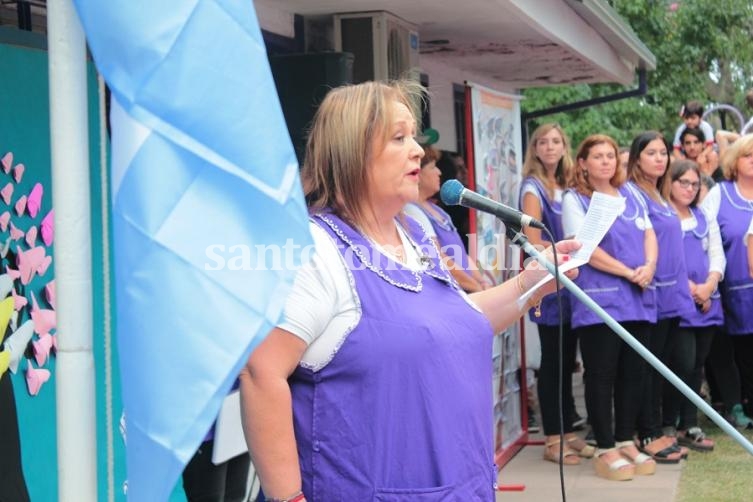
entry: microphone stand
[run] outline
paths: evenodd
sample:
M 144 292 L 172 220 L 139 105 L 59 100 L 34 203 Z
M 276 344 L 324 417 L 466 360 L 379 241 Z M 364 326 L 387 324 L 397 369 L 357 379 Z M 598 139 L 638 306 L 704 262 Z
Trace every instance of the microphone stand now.
M 693 390 L 689 387 L 643 345 L 639 342 L 614 319 L 596 303 L 578 286 L 561 272 L 557 272 L 559 280 L 564 287 L 596 314 L 635 351 L 697 407 L 722 430 L 734 439 L 753 456 L 753 445 Z M 553 275 L 555 275 L 554 265 L 545 258 L 528 240 L 521 229 L 505 223 L 507 237 L 515 244 L 522 248 L 528 255 L 534 258 Z

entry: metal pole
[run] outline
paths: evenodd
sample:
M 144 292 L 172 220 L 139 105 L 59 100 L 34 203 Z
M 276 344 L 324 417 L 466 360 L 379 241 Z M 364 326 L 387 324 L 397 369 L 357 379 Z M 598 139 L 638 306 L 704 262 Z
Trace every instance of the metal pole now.
M 643 345 L 639 342 L 573 282 L 563 274 L 559 272 L 558 277 L 560 282 L 579 300 L 587 306 L 595 313 L 618 335 L 634 350 L 696 406 L 721 429 L 735 440 L 749 453 L 753 456 L 753 445 L 693 390 L 680 379 Z M 528 241 L 523 233 L 514 229 L 508 229 L 508 235 L 514 243 L 522 247 L 524 251 L 533 257 L 551 273 L 555 274 L 554 265 L 550 262 L 532 245 Z
M 90 201 L 86 56 L 85 36 L 71 0 L 53 0 L 48 3 L 48 31 L 52 188 L 55 213 L 55 270 L 57 293 L 57 322 L 56 403 L 58 478 L 58 501 L 63 502 L 97 502 L 95 391 L 95 375 L 92 348 L 92 323 Z

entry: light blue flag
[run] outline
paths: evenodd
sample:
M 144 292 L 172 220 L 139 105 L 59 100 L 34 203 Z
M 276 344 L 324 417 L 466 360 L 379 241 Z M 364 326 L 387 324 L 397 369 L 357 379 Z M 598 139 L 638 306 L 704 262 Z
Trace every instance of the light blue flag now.
M 213 423 L 223 399 L 251 351 L 278 321 L 301 254 L 311 243 L 295 155 L 285 125 L 253 6 L 248 0 L 74 0 L 92 53 L 112 92 L 112 189 L 118 345 L 126 422 L 128 498 L 137 501 L 165 501 L 187 463 Z

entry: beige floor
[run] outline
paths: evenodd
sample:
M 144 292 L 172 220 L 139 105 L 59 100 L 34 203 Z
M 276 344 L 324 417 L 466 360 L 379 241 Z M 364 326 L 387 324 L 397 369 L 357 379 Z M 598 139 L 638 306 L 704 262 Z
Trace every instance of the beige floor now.
M 689 459 L 677 465 L 658 465 L 656 474 L 652 476 L 640 476 L 630 481 L 618 482 L 605 480 L 596 476 L 591 460 L 585 460 L 578 466 L 565 466 L 564 471 L 564 486 L 567 500 L 575 502 L 630 502 L 634 501 L 649 502 L 672 502 L 675 498 L 683 464 L 692 460 L 692 451 Z M 501 469 L 498 481 L 499 485 L 525 485 L 525 490 L 498 492 L 497 501 L 513 502 L 554 501 L 562 500 L 558 465 L 542 459 L 543 445 L 530 445 L 525 447 L 509 462 Z M 576 405 L 580 413 L 584 416 L 583 389 L 579 375 L 574 375 Z M 532 435 L 532 440 L 543 440 L 543 435 Z

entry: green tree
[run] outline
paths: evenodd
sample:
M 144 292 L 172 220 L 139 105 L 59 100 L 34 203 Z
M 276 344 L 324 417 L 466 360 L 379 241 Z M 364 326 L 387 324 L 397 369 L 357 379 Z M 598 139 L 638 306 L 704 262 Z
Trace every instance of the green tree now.
M 555 121 L 563 125 L 575 146 L 589 134 L 599 132 L 611 135 L 622 145 L 627 145 L 638 132 L 651 129 L 663 131 L 670 139 L 681 119 L 678 115 L 681 106 L 686 100 L 697 99 L 711 106 L 722 103 L 734 105 L 747 116 L 753 112 L 745 107 L 744 92 L 753 86 L 753 4 L 748 0 L 685 0 L 673 2 L 658 0 L 610 0 L 609 4 L 620 14 L 657 58 L 657 69 L 648 73 L 648 94 L 564 113 L 541 117 L 528 123 L 529 131 L 544 122 Z M 599 97 L 634 88 L 637 83 L 630 87 L 606 84 L 579 85 L 528 89 L 524 91 L 523 112 L 530 112 L 558 105 Z M 729 117 L 714 113 L 710 118 L 713 125 L 718 128 L 724 119 L 726 128 L 738 130 L 741 125 Z

